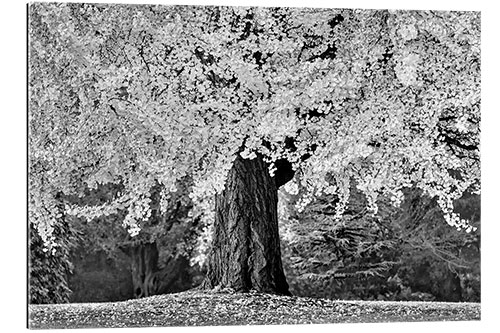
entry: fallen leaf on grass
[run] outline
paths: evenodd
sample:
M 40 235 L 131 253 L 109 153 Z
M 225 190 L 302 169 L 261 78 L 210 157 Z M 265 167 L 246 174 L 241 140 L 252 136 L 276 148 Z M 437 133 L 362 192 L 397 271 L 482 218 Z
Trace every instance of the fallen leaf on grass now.
M 135 300 L 111 303 L 92 303 L 45 305 L 29 305 L 29 328 L 44 329 L 55 328 L 126 327 L 177 326 L 265 325 L 349 323 L 358 322 L 425 321 L 460 320 L 480 320 L 480 304 L 476 303 L 403 302 L 366 301 L 344 301 L 263 294 L 254 292 L 242 294 L 224 290 L 220 292 L 194 290 L 173 294 L 161 295 Z

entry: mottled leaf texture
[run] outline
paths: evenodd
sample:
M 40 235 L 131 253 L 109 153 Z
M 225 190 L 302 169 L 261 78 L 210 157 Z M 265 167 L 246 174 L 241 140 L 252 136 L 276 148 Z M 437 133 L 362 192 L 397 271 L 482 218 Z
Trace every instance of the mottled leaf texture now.
M 295 177 L 287 189 L 305 188 L 297 209 L 322 193 L 339 195 L 336 211 L 340 216 L 348 200 L 351 181 L 367 196 L 370 210 L 377 211 L 376 199 L 383 194 L 400 203 L 403 188 L 413 186 L 436 198 L 449 225 L 470 231 L 470 225 L 453 211 L 453 201 L 467 191 L 480 192 L 479 148 L 480 118 L 480 14 L 476 12 L 227 7 L 52 3 L 33 3 L 29 5 L 29 219 L 49 248 L 54 241 L 53 230 L 59 219 L 59 203 L 63 195 L 83 195 L 84 191 L 109 183 L 121 184 L 124 190 L 111 201 L 97 207 L 66 206 L 69 213 L 91 217 L 125 210 L 124 224 L 133 236 L 150 216 L 150 189 L 159 182 L 164 189 L 163 198 L 176 191 L 177 182 L 187 176 L 194 180 L 189 194 L 194 203 L 192 214 L 202 215 L 208 230 L 220 211 L 214 212 L 213 200 L 231 200 L 226 190 L 236 185 L 231 177 L 235 163 L 261 163 L 278 186 Z M 247 244 L 255 249 L 256 270 L 268 260 L 258 254 L 258 244 Z M 265 190 L 268 180 L 255 185 L 255 191 Z M 241 238 L 254 231 L 241 229 Z M 244 197 L 233 205 L 245 205 Z M 264 269 L 261 274 L 276 274 Z M 250 212 L 257 215 L 258 206 Z

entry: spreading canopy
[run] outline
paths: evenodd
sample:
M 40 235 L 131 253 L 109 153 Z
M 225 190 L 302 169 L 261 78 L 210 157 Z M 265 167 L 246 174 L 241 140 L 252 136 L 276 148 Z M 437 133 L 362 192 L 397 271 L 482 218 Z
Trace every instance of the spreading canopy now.
M 77 194 L 105 183 L 121 183 L 125 189 L 111 204 L 89 207 L 67 207 L 68 211 L 90 217 L 123 209 L 129 210 L 124 224 L 135 234 L 141 221 L 149 217 L 149 190 L 157 181 L 164 186 L 163 200 L 168 201 L 168 195 L 186 175 L 193 180 L 191 197 L 204 211 L 209 198 L 223 189 L 226 176 L 237 153 L 246 158 L 262 157 L 267 161 L 272 176 L 283 163 L 295 172 L 295 178 L 284 187 L 292 193 L 300 186 L 309 189 L 297 208 L 305 205 L 311 197 L 324 193 L 338 193 L 337 211 L 340 215 L 348 199 L 351 181 L 365 193 L 375 211 L 377 195 L 389 195 L 397 205 L 402 199 L 402 187 L 416 186 L 428 195 L 437 197 L 448 223 L 466 229 L 468 224 L 453 212 L 453 201 L 466 190 L 479 191 L 480 51 L 480 15 L 476 12 L 392 11 L 336 9 L 213 7 L 34 3 L 30 5 L 29 40 L 29 214 L 46 242 L 50 242 L 51 230 L 60 212 L 57 201 L 61 194 Z

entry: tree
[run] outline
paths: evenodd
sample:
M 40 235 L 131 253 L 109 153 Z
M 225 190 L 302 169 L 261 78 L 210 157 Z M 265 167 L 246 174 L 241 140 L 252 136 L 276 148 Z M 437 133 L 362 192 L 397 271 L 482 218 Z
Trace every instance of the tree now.
M 199 217 L 192 216 L 188 217 L 188 213 L 192 205 L 187 195 L 188 180 L 184 179 L 178 183 L 178 192 L 170 194 L 168 203 L 161 209 L 160 204 L 161 186 L 158 184 L 151 189 L 149 207 L 151 211 L 150 219 L 142 222 L 140 235 L 132 237 L 126 232 L 122 225 L 126 213 L 120 210 L 114 214 L 96 218 L 90 222 L 78 216 L 92 215 L 95 208 L 112 200 L 123 188 L 118 185 L 104 185 L 95 190 L 85 192 L 83 197 L 69 196 L 64 199 L 73 208 L 68 211 L 76 210 L 75 217 L 68 218 L 70 224 L 79 231 L 86 242 L 80 242 L 85 253 L 104 253 L 111 259 L 116 259 L 119 252 L 125 253 L 130 260 L 130 269 L 135 297 L 144 297 L 169 292 L 178 291 L 186 286 L 191 286 L 188 271 L 189 261 L 193 254 L 196 236 L 199 231 L 197 224 Z
M 278 189 L 294 177 L 308 190 L 299 207 L 321 193 L 337 193 L 336 213 L 340 217 L 349 197 L 350 180 L 366 195 L 370 208 L 375 212 L 377 195 L 391 196 L 396 204 L 401 201 L 402 189 L 413 185 L 437 200 L 449 225 L 470 230 L 470 226 L 453 211 L 453 201 L 467 190 L 479 192 L 480 16 L 473 12 L 386 11 L 334 9 L 103 5 L 97 4 L 31 4 L 30 9 L 30 117 L 29 121 L 30 217 L 48 247 L 55 220 L 56 193 L 77 194 L 98 184 L 121 183 L 125 188 L 112 204 L 103 205 L 98 212 L 103 215 L 120 208 L 128 211 L 124 221 L 132 236 L 139 231 L 141 222 L 149 217 L 149 190 L 156 182 L 164 185 L 164 196 L 176 190 L 176 180 L 189 176 L 194 180 L 190 196 L 195 205 L 193 213 L 204 211 L 204 224 L 214 220 L 213 242 L 205 286 L 285 293 L 289 293 L 281 266 L 276 206 Z
M 341 219 L 334 219 L 336 195 L 324 195 L 316 198 L 299 213 L 293 209 L 295 197 L 284 192 L 280 193 L 280 208 L 282 212 L 280 220 L 280 229 L 284 246 L 283 261 L 292 292 L 297 295 L 339 299 L 431 300 L 446 301 L 469 301 L 478 302 L 480 296 L 479 273 L 480 265 L 479 261 L 480 237 L 479 196 L 467 195 L 454 202 L 457 211 L 479 229 L 468 234 L 449 228 L 446 224 L 435 200 L 424 197 L 416 190 L 406 189 L 404 201 L 399 208 L 393 206 L 388 198 L 378 198 L 378 214 L 372 215 L 366 208 L 366 198 L 352 186 L 349 204 Z
M 62 218 L 54 228 L 53 235 L 58 245 L 50 251 L 45 247 L 40 236 L 36 231 L 35 226 L 30 225 L 28 242 L 29 254 L 28 263 L 29 281 L 28 296 L 30 304 L 62 303 L 67 302 L 71 294 L 71 291 L 68 285 L 68 274 L 72 274 L 73 266 L 70 260 L 70 253 L 74 244 L 78 238 L 78 233 L 65 221 Z

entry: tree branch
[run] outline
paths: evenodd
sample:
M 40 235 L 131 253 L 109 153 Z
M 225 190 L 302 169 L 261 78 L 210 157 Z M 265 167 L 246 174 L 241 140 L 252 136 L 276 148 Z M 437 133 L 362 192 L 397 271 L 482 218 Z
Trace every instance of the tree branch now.
M 446 143 L 460 148 L 464 150 L 471 151 L 477 151 L 479 150 L 477 145 L 471 144 L 465 144 L 454 138 L 448 136 L 444 136 L 444 142 L 446 142 Z

